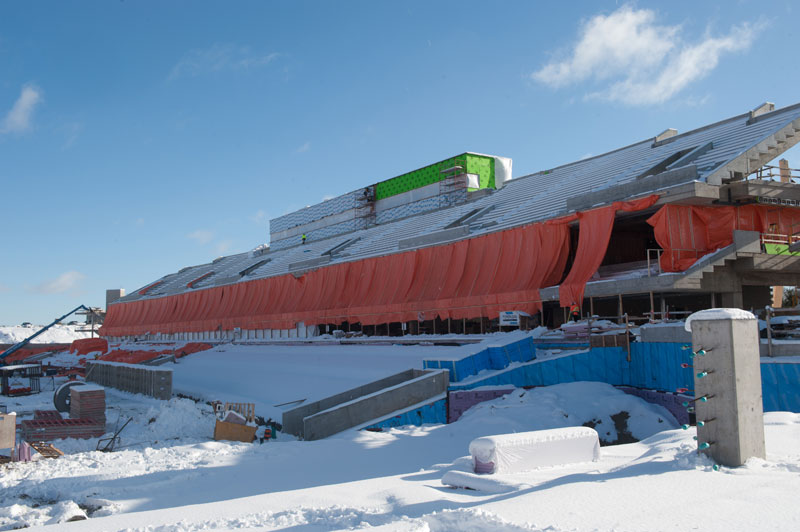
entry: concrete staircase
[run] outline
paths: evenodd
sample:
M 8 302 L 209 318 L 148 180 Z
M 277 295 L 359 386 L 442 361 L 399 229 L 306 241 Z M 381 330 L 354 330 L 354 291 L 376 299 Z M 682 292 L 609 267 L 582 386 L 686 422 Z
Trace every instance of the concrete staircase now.
M 690 290 L 695 289 L 702 289 L 703 276 L 714 274 L 719 269 L 731 266 L 734 261 L 743 256 L 751 256 L 755 253 L 761 253 L 760 234 L 754 231 L 738 231 L 734 232 L 734 242 L 728 246 L 703 257 L 683 273 L 681 277 L 675 281 L 674 286 L 677 288 Z

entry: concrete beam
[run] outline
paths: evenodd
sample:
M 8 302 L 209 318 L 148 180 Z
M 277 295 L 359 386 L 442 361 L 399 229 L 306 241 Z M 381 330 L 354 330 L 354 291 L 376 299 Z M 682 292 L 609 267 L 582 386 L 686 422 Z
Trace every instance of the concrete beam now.
M 448 372 L 444 370 L 430 370 L 416 378 L 370 395 L 364 396 L 307 417 L 303 421 L 304 440 L 318 440 L 405 409 L 446 393 L 448 386 Z
M 594 206 L 607 204 L 622 200 L 626 200 L 639 195 L 647 194 L 653 191 L 688 182 L 697 179 L 697 169 L 695 165 L 689 165 L 684 167 L 668 171 L 652 176 L 645 177 L 632 182 L 606 188 L 568 198 L 566 205 L 569 212 L 587 209 Z
M 282 417 L 283 431 L 303 438 L 303 419 L 307 417 L 360 397 L 374 393 L 378 391 L 418 377 L 425 374 L 422 370 L 410 369 L 366 384 L 314 402 L 306 404 L 284 412 Z
M 469 226 L 460 226 L 423 235 L 400 240 L 398 243 L 398 249 L 407 249 L 461 239 L 469 235 Z
M 327 264 L 331 262 L 331 255 L 324 255 L 322 256 L 313 258 L 288 264 L 287 270 L 290 272 L 307 269 Z
M 776 198 L 795 201 L 800 201 L 800 185 L 792 183 L 784 183 L 777 181 L 773 181 L 757 180 L 753 180 L 736 182 L 721 186 L 720 196 L 727 201 L 737 201 L 754 200 L 760 197 L 771 198 Z

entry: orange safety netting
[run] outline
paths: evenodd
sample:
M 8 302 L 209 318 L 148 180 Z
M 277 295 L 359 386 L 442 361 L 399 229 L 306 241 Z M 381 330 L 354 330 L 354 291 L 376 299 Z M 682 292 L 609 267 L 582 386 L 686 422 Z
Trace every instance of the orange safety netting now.
M 800 230 L 800 209 L 765 205 L 721 206 L 699 206 L 665 205 L 658 212 L 648 219 L 648 223 L 653 226 L 656 240 L 663 249 L 660 262 L 662 270 L 668 272 L 685 271 L 702 256 L 733 243 L 733 230 L 743 230 L 786 235 L 792 235 Z
M 297 278 L 290 274 L 159 298 L 111 305 L 101 331 L 104 336 L 121 336 L 151 333 L 199 332 L 238 327 L 246 329 L 289 329 L 301 322 L 310 325 L 326 323 L 359 322 L 365 325 L 416 320 L 496 317 L 501 310 L 522 310 L 532 314 L 541 308 L 539 288 L 556 284 L 562 277 L 569 250 L 569 231 L 566 224 L 534 224 L 448 244 L 319 268 Z
M 578 246 L 572 268 L 567 276 L 559 287 L 559 294 L 561 307 L 569 307 L 574 304 L 581 306 L 586 283 L 598 269 L 606 254 L 612 230 L 615 217 L 617 211 L 632 212 L 646 209 L 655 204 L 658 199 L 658 195 L 652 195 L 641 199 L 625 202 L 616 202 L 609 206 L 577 213 L 568 217 L 554 220 L 550 223 L 568 222 L 576 219 L 580 221 Z

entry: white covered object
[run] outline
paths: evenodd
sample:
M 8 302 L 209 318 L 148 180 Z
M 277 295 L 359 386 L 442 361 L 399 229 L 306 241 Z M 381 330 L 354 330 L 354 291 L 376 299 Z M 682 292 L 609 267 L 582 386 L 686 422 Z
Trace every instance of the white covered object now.
M 469 451 L 472 457 L 474 470 L 478 472 L 495 473 L 510 473 L 570 463 L 598 461 L 600 453 L 599 436 L 594 429 L 587 427 L 567 427 L 547 430 L 481 437 L 470 442 Z
M 685 323 L 685 330 L 691 332 L 691 325 L 693 321 L 700 320 L 723 320 L 727 319 L 732 320 L 756 320 L 755 316 L 750 312 L 736 308 L 713 308 L 695 312 L 688 317 Z
M 512 159 L 510 158 L 496 156 L 494 157 L 495 171 L 495 188 L 500 189 L 508 181 L 512 179 Z

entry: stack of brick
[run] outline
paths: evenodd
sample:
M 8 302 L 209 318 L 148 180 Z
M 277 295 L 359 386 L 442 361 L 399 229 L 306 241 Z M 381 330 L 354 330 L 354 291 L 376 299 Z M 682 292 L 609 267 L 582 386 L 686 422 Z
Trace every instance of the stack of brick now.
M 55 420 L 57 421 L 62 419 L 61 413 L 57 410 L 34 410 L 34 420 Z
M 62 419 L 58 420 L 23 420 L 21 424 L 22 428 L 22 438 L 27 441 L 44 441 L 71 438 L 76 438 L 85 439 L 102 436 L 105 432 L 105 426 L 92 419 Z
M 79 386 L 74 386 L 70 388 L 70 418 L 75 419 L 85 419 L 92 420 L 104 427 L 106 422 L 105 409 L 105 389 L 101 386 L 90 384 Z

